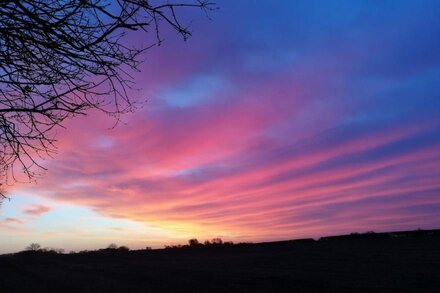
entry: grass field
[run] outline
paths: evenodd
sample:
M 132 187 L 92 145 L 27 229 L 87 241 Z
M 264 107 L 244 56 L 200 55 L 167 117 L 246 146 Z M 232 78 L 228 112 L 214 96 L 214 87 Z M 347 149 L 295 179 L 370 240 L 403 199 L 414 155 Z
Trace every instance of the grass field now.
M 440 292 L 440 232 L 436 232 L 380 237 L 339 237 L 322 239 L 318 241 L 292 241 L 218 247 L 210 247 L 132 251 L 124 252 L 110 251 L 75 254 L 24 253 L 0 256 L 0 292 L 158 292 L 434 292 Z

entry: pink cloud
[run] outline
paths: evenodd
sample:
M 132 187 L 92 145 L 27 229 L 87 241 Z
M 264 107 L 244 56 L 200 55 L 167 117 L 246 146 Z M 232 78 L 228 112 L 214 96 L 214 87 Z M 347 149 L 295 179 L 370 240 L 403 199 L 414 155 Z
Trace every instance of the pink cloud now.
M 7 224 L 22 224 L 23 222 L 23 221 L 17 218 L 9 217 L 7 217 L 1 221 L 2 223 Z
M 51 209 L 51 208 L 46 206 L 40 205 L 33 205 L 24 209 L 23 212 L 28 215 L 33 216 L 40 216 L 50 211 Z
M 399 128 L 386 128 L 360 134 L 328 145 L 332 139 L 340 139 L 337 132 L 331 137 L 322 136 L 324 141 L 315 141 L 294 143 L 288 149 L 274 140 L 261 140 L 260 133 L 265 130 L 265 124 L 253 123 L 238 125 L 235 131 L 241 135 L 228 135 L 228 130 L 216 124 L 216 120 L 202 115 L 199 121 L 194 117 L 188 118 L 193 131 L 197 132 L 197 124 L 211 123 L 213 132 L 206 131 L 204 124 L 199 134 L 183 128 L 179 133 L 180 123 L 168 125 L 163 129 L 169 129 L 167 138 L 159 126 L 140 128 L 121 128 L 108 135 L 113 144 L 110 148 L 96 149 L 87 145 L 89 139 L 64 140 L 70 147 L 54 164 L 38 192 L 59 200 L 82 204 L 106 215 L 137 220 L 161 227 L 173 229 L 179 224 L 188 227 L 178 229 L 203 234 L 215 233 L 255 240 L 276 238 L 318 236 L 332 231 L 336 233 L 360 230 L 375 230 L 417 226 L 433 227 L 434 223 L 422 217 L 418 212 L 404 209 L 419 205 L 440 205 L 434 196 L 440 187 L 438 182 L 440 157 L 438 140 L 421 148 L 412 147 L 399 153 L 383 155 L 392 144 L 403 144 L 436 130 L 438 123 Z M 152 143 L 146 137 L 157 135 L 173 142 L 162 147 L 159 143 Z M 204 145 L 201 137 L 207 139 L 218 134 L 226 141 L 215 140 Z M 218 153 L 212 154 L 218 145 L 222 145 Z M 93 136 L 96 130 L 83 135 Z M 189 145 L 192 137 L 194 146 Z
M 59 138 L 59 156 L 48 163 L 49 173 L 32 191 L 53 199 L 82 205 L 108 216 L 132 219 L 179 233 L 193 233 L 200 237 L 211 234 L 224 235 L 236 239 L 263 240 L 314 236 L 366 230 L 383 230 L 417 226 L 429 228 L 437 225 L 440 183 L 440 141 L 438 133 L 440 126 L 438 119 L 389 120 L 385 123 L 363 120 L 363 108 L 344 95 L 350 94 L 348 82 L 340 86 L 340 76 L 352 72 L 358 63 L 356 54 L 346 54 L 345 49 L 323 56 L 311 55 L 295 67 L 265 77 L 247 76 L 239 69 L 226 78 L 236 79 L 234 89 L 222 89 L 210 95 L 208 101 L 188 107 L 172 106 L 156 97 L 142 110 L 126 118 L 127 124 L 108 131 L 112 121 L 94 112 L 90 117 L 72 120 Z M 197 55 L 170 65 L 170 74 L 159 72 L 137 77 L 152 84 L 152 89 L 145 92 L 154 93 L 201 70 Z M 37 206 L 25 210 L 27 214 L 39 215 L 49 211 L 49 207 Z M 340 60 L 349 65 L 336 67 Z M 298 76 L 298 69 L 304 76 Z

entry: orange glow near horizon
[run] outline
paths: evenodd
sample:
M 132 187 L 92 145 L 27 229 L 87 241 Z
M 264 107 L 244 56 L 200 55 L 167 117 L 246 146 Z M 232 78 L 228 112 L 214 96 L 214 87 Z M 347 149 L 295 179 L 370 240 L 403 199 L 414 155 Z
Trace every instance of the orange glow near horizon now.
M 20 250 L 32 242 L 68 250 L 95 249 L 113 242 L 133 248 L 154 247 L 185 242 L 194 237 L 202 241 L 216 237 L 235 242 L 280 240 L 355 232 L 404 230 L 440 228 L 440 82 L 438 50 L 438 17 L 431 16 L 423 5 L 412 3 L 393 8 L 379 3 L 346 3 L 348 11 L 292 2 L 286 3 L 286 15 L 267 2 L 244 15 L 239 11 L 250 8 L 239 1 L 229 1 L 208 26 L 196 25 L 194 36 L 186 44 L 172 39 L 147 53 L 147 62 L 134 79 L 142 90 L 133 94 L 141 100 L 149 98 L 144 108 L 123 117 L 123 123 L 111 130 L 115 120 L 98 113 L 72 119 L 57 133 L 59 151 L 55 159 L 43 161 L 49 172 L 36 184 L 17 184 L 9 190 L 13 200 L 4 202 L 0 212 L 0 253 Z

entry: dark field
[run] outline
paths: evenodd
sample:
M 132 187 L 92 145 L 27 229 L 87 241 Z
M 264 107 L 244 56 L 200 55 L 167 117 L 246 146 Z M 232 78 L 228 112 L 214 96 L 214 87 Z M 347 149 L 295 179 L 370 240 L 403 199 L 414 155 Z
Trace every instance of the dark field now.
M 427 233 L 411 233 L 405 236 L 345 237 L 309 242 L 276 242 L 272 243 L 223 247 L 207 247 L 144 251 L 116 252 L 99 252 L 83 254 L 60 255 L 52 254 L 26 253 L 0 257 L 0 292 L 190 292 L 440 292 L 440 232 Z

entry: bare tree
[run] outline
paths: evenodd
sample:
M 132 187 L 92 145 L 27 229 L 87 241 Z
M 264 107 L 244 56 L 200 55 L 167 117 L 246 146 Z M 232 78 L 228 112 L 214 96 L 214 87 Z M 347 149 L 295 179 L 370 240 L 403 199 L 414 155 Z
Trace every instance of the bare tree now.
M 26 247 L 26 250 L 31 251 L 37 251 L 41 250 L 41 245 L 37 243 L 31 243 L 30 245 Z
M 0 0 L 0 174 L 3 178 L 2 184 L 13 183 L 17 180 L 16 174 L 25 174 L 28 181 L 37 178 L 41 171 L 45 170 L 39 161 L 57 152 L 53 130 L 69 117 L 86 114 L 87 110 L 96 109 L 114 117 L 118 120 L 121 114 L 135 110 L 136 103 L 129 95 L 129 90 L 134 85 L 130 73 L 138 69 L 140 62 L 138 56 L 152 45 L 161 45 L 160 27 L 166 26 L 174 30 L 186 40 L 191 34 L 187 26 L 183 25 L 178 15 L 183 8 L 200 8 L 204 13 L 215 8 L 209 0 L 195 0 L 191 3 L 171 3 L 165 0 L 156 1 L 136 0 Z M 140 31 L 154 35 L 152 43 L 141 47 L 130 47 L 122 41 L 129 31 Z

